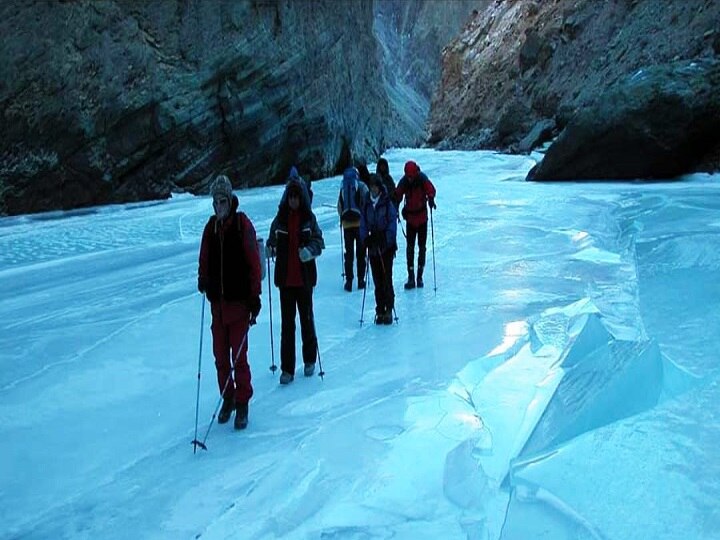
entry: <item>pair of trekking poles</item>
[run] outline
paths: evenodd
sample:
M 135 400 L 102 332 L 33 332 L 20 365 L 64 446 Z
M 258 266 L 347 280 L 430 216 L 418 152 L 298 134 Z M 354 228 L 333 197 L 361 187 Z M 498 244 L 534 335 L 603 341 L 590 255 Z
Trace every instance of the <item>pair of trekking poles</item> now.
M 267 267 L 268 289 L 269 317 L 270 325 L 271 360 L 270 372 L 275 373 L 278 369 L 275 363 L 274 356 L 274 341 L 272 309 L 272 300 L 270 274 L 270 258 L 266 258 Z M 322 367 L 319 345 L 317 343 L 317 334 L 315 326 L 314 316 L 312 319 L 313 328 L 313 332 L 316 338 L 316 351 L 318 362 L 319 372 L 318 374 L 323 380 L 325 373 Z
M 361 326 L 363 325 L 364 321 L 364 310 L 367 288 L 367 284 L 363 290 L 361 313 L 361 317 L 359 321 Z M 369 269 L 369 263 L 370 257 L 369 252 L 366 252 L 366 266 L 365 270 L 366 282 Z M 386 276 L 386 269 L 384 261 L 381 254 L 379 257 L 380 259 L 383 275 Z M 392 309 L 394 322 L 398 322 L 399 319 L 396 311 L 394 305 Z M 383 283 L 385 280 L 383 278 Z
M 434 208 L 430 207 L 430 213 L 431 235 L 432 258 L 433 264 L 433 275 L 434 293 L 437 294 L 436 270 L 435 261 L 434 236 L 433 210 Z M 401 231 L 407 240 L 407 234 L 406 234 L 399 217 L 398 218 L 398 222 L 400 223 Z
M 226 380 L 219 399 L 215 408 L 209 424 L 202 441 L 198 439 L 199 404 L 202 358 L 206 297 L 203 293 L 202 300 L 199 348 L 197 380 L 195 423 L 195 434 L 191 444 L 193 444 L 193 453 L 196 453 L 198 446 L 207 452 L 207 447 L 206 442 L 219 410 L 222 404 L 223 398 L 233 376 L 235 363 L 248 338 L 251 320 L 248 321 L 248 327 L 239 348 L 236 350 L 234 358 L 231 355 L 230 371 Z M 277 369 L 274 358 L 274 346 L 272 312 L 272 301 L 270 277 L 270 258 L 267 259 L 268 292 L 270 316 L 271 367 L 269 368 L 274 374 Z M 319 367 L 319 375 L 323 380 L 325 372 L 322 368 L 319 346 L 317 348 L 317 356 Z M 314 318 L 312 322 L 314 324 Z
M 431 235 L 431 241 L 433 268 L 433 275 L 434 293 L 437 294 L 436 267 L 435 260 L 434 237 L 434 229 L 433 210 L 431 206 L 430 211 Z M 345 278 L 344 255 L 345 251 L 344 238 L 342 226 L 340 222 L 341 248 L 342 246 L 341 253 L 342 277 Z M 364 312 L 365 298 L 367 287 L 364 287 L 360 323 L 362 325 L 364 321 Z M 366 254 L 366 268 L 365 275 L 367 280 L 369 261 L 369 256 Z M 400 220 L 398 216 L 398 221 L 400 225 L 403 235 L 407 240 L 407 236 Z M 386 272 L 384 262 L 381 257 L 383 276 Z M 394 307 L 393 305 L 394 319 L 397 323 L 398 317 Z
M 195 420 L 195 435 L 191 444 L 193 444 L 193 453 L 196 453 L 198 447 L 207 451 L 206 442 L 217 415 L 220 408 L 226 391 L 232 378 L 236 361 L 247 340 L 250 326 L 250 319 L 248 322 L 248 328 L 239 347 L 236 352 L 234 359 L 231 355 L 230 370 L 227 378 L 204 437 L 202 441 L 197 439 L 199 408 L 200 384 L 201 376 L 202 348 L 204 329 L 204 321 L 206 298 L 204 293 L 203 295 L 201 317 L 201 325 L 198 366 L 197 379 L 196 407 Z

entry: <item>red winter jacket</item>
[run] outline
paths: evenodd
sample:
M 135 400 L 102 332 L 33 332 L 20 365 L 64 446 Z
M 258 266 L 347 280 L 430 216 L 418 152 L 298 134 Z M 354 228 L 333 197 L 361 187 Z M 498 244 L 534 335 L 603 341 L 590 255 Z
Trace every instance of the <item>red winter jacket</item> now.
M 424 173 L 418 172 L 415 177 L 404 175 L 399 182 L 395 192 L 396 200 L 401 201 L 404 195 L 405 199 L 401 214 L 408 224 L 416 228 L 428 221 L 427 201 L 434 198 L 436 194 L 436 190 L 433 184 Z

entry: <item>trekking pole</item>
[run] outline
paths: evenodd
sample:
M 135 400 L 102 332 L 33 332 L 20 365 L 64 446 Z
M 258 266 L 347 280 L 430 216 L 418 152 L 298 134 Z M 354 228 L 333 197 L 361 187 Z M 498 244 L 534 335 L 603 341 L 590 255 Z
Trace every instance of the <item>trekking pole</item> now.
M 431 235 L 433 266 L 434 293 L 437 294 L 436 273 L 435 259 L 434 240 L 434 233 L 433 214 L 433 210 L 431 206 L 430 211 Z
M 274 360 L 274 346 L 273 327 L 272 306 L 272 302 L 270 272 L 270 258 L 266 258 L 267 266 L 268 290 L 269 311 L 270 321 L 270 332 L 271 354 L 271 365 L 269 369 L 274 373 L 277 369 Z
M 340 230 L 341 242 L 341 275 L 344 280 L 345 277 L 344 265 L 345 251 L 344 238 L 342 226 L 342 221 L 340 221 L 339 226 Z
M 250 325 L 248 320 L 248 328 L 241 343 L 234 356 L 230 356 L 230 371 L 221 392 L 220 397 L 214 410 L 213 414 L 202 442 L 198 441 L 193 441 L 193 443 L 207 451 L 206 442 L 224 398 L 225 393 L 233 376 L 234 370 L 234 366 L 241 351 L 245 345 L 249 333 Z
M 362 327 L 364 320 L 364 308 L 367 289 L 367 279 L 369 267 L 369 250 L 366 250 L 366 268 L 365 270 L 366 286 L 363 290 L 362 304 L 361 313 L 360 324 Z
M 205 293 L 203 295 L 201 316 L 200 333 L 199 358 L 198 359 L 197 386 L 196 401 L 195 424 L 195 434 L 192 443 L 194 447 L 193 452 L 195 455 L 199 442 L 197 439 L 199 404 L 201 369 L 202 347 L 204 328 L 204 319 L 206 299 Z
M 322 367 L 320 352 L 319 347 L 319 343 L 317 337 L 317 333 L 315 324 L 314 315 L 313 314 L 312 319 L 313 331 L 315 335 L 316 343 L 316 353 L 318 362 L 319 370 L 318 376 L 324 381 L 324 377 L 325 373 Z

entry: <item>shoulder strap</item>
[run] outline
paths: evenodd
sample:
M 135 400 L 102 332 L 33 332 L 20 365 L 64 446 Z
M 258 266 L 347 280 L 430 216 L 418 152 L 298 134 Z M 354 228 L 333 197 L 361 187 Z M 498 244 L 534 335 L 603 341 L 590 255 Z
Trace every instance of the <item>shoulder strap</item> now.
M 243 212 L 236 212 L 236 223 L 237 229 L 240 235 L 240 239 L 242 244 L 244 241 L 244 231 L 245 227 L 244 225 L 244 221 L 246 217 Z

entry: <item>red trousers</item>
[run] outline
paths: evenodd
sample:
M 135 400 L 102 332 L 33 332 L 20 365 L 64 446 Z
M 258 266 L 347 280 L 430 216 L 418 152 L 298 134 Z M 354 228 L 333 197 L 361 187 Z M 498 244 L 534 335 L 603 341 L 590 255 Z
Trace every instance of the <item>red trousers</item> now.
M 253 395 L 250 367 L 247 359 L 248 341 L 246 337 L 249 327 L 249 311 L 244 304 L 237 302 L 216 301 L 211 304 L 213 347 L 219 390 L 223 397 L 234 397 L 236 403 L 247 403 Z M 234 372 L 231 377 L 231 354 L 233 360 Z

